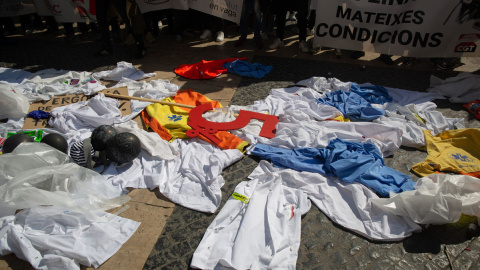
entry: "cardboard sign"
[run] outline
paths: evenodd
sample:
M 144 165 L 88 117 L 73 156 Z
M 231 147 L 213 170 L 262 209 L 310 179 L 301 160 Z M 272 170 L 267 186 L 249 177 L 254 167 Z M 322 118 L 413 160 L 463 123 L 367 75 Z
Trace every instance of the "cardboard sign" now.
M 51 99 L 47 101 L 36 102 L 31 104 L 28 111 L 29 112 L 37 110 L 41 110 L 50 113 L 54 108 L 88 100 L 94 96 L 88 96 L 81 94 L 75 94 L 73 95 L 55 96 Z M 38 120 L 28 117 L 26 117 L 24 124 L 23 129 L 36 129 L 48 127 L 48 119 L 42 119 Z M 119 108 L 123 117 L 126 115 L 131 114 L 130 100 L 119 100 L 120 103 Z M 128 95 L 128 90 L 126 86 L 121 88 L 113 89 L 107 89 L 99 92 L 102 93 L 109 93 L 121 95 Z

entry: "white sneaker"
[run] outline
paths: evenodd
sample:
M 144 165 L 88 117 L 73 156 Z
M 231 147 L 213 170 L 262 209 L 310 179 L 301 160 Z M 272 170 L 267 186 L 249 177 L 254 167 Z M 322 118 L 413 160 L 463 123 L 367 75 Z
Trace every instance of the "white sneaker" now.
M 210 30 L 206 29 L 206 31 L 205 29 L 200 37 L 201 40 L 205 40 L 210 38 L 212 36 L 212 32 Z
M 216 42 L 222 42 L 224 39 L 224 32 L 222 31 L 218 31 L 217 33 Z
M 278 38 L 276 38 L 273 43 L 268 47 L 271 49 L 276 49 L 282 47 L 284 47 L 284 42 Z
M 299 49 L 303 50 L 302 51 L 302 52 L 307 53 L 311 50 L 310 49 L 306 41 L 301 41 L 299 44 Z

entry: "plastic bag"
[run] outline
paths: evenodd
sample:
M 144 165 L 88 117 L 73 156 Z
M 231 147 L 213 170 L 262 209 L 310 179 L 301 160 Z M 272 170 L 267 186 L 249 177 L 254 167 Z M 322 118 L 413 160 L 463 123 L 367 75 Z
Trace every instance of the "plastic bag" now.
M 14 168 L 0 176 L 0 197 L 0 217 L 13 215 L 16 210 L 41 205 L 51 205 L 68 208 L 73 211 L 77 211 L 94 216 L 96 212 L 103 211 L 120 206 L 127 202 L 130 198 L 123 193 L 120 187 L 114 185 L 101 175 L 93 171 L 70 162 L 68 156 L 46 144 L 38 143 L 34 148 L 32 144 L 22 143 L 11 153 L 0 156 L 0 168 Z
M 5 119 L 9 118 L 18 119 L 26 116 L 30 105 L 28 99 L 24 95 L 15 93 L 9 85 L 5 84 L 0 84 L 0 119 Z

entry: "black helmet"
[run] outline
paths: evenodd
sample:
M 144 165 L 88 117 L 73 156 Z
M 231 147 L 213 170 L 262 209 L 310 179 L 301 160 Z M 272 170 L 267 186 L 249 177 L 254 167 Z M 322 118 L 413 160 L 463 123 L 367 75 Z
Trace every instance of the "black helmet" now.
M 24 142 L 34 142 L 34 138 L 26 134 L 20 133 L 16 134 L 14 134 L 7 138 L 4 142 L 2 150 L 3 154 L 10 153 L 20 144 Z
M 141 145 L 140 141 L 137 136 L 131 133 L 127 132 L 123 132 L 118 134 L 113 137 L 113 139 L 109 140 L 106 149 L 107 154 L 107 158 L 120 164 L 129 162 L 133 160 L 140 154 L 141 150 Z M 93 147 L 97 150 L 95 146 Z
M 106 150 L 107 144 L 117 133 L 117 132 L 112 126 L 108 125 L 101 125 L 94 129 L 94 130 L 91 135 L 91 144 L 93 148 L 97 151 L 101 151 Z
M 55 133 L 50 133 L 42 138 L 40 142 L 45 143 L 55 148 L 60 151 L 64 152 L 66 154 L 68 151 L 68 145 L 67 141 L 62 135 Z

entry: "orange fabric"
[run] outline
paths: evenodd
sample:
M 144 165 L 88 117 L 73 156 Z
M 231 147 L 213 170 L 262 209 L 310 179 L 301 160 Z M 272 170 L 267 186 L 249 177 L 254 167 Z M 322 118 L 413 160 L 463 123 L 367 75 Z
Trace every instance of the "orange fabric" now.
M 235 61 L 236 60 L 246 60 L 246 57 L 242 57 L 240 58 L 233 58 L 218 60 L 213 60 L 209 61 L 205 60 L 192 64 L 183 64 L 174 69 L 175 73 L 183 77 L 191 79 L 209 79 L 214 78 L 222 74 L 227 72 L 227 69 L 223 67 L 223 64 Z
M 480 178 L 480 172 L 473 172 L 469 173 L 461 172 L 459 173 L 463 175 L 468 175 L 473 177 Z
M 147 110 L 142 110 L 141 115 L 143 121 L 147 127 L 147 129 L 150 128 L 155 132 L 160 135 L 161 138 L 165 140 L 170 141 L 173 137 L 168 130 L 163 127 L 157 120 L 149 115 L 146 111 Z
M 196 92 L 192 89 L 187 89 L 185 90 L 179 90 L 175 96 L 173 96 L 173 101 L 177 103 L 195 106 L 201 105 L 208 102 L 212 103 L 212 107 L 215 108 L 222 108 L 222 105 L 217 101 L 211 100 L 207 98 L 203 95 L 197 92 Z M 187 112 L 190 112 L 191 109 L 188 108 L 178 107 Z

